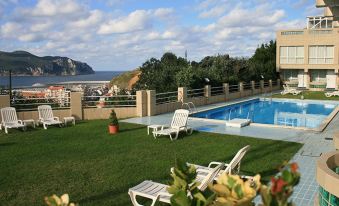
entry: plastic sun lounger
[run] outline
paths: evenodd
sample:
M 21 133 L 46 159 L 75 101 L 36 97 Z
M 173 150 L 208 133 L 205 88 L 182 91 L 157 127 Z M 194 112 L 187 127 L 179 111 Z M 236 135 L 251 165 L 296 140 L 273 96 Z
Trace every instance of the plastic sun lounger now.
M 325 95 L 326 97 L 339 96 L 339 91 L 335 91 L 331 92 L 326 92 Z
M 187 124 L 189 113 L 189 111 L 184 109 L 179 109 L 175 111 L 171 124 L 168 128 L 164 125 L 162 126 L 160 130 L 154 131 L 153 130 L 153 134 L 154 138 L 157 138 L 157 136 L 166 135 L 168 135 L 172 141 L 177 139 L 180 131 L 185 131 L 188 135 L 192 134 L 193 130 L 193 129 L 188 127 Z
M 7 135 L 8 133 L 8 129 L 13 128 L 21 128 L 25 131 L 26 130 L 26 126 L 23 122 L 22 120 L 18 120 L 17 115 L 15 108 L 11 107 L 6 107 L 1 109 L 1 115 L 2 121 L 0 127 L 1 130 L 3 126 Z
M 239 174 L 240 170 L 241 161 L 242 159 L 250 148 L 250 145 L 248 145 L 240 149 L 229 163 L 217 162 L 210 162 L 208 166 L 204 166 L 192 164 L 193 165 L 197 168 L 199 169 L 199 171 L 198 175 L 205 175 L 209 172 L 217 165 L 225 164 L 225 168 L 222 168 L 217 177 L 223 173 L 232 174 Z
M 134 206 L 143 206 L 137 202 L 136 197 L 138 196 L 147 198 L 152 200 L 152 202 L 151 206 L 154 206 L 157 201 L 163 202 L 169 204 L 170 202 L 171 194 L 167 192 L 168 185 L 163 184 L 154 182 L 149 180 L 147 180 L 129 189 L 128 193 Z M 210 171 L 209 171 L 207 175 L 203 176 L 197 176 L 196 181 L 201 183 L 198 187 L 199 190 L 203 191 L 207 188 L 209 183 L 213 181 L 221 169 L 224 165 L 225 164 L 220 164 Z M 197 172 L 199 172 L 199 169 L 197 169 Z
M 54 117 L 51 106 L 47 105 L 40 105 L 42 106 L 38 106 L 39 119 L 39 123 L 42 123 L 45 130 L 50 125 L 59 125 L 60 128 L 62 126 L 62 122 L 60 121 L 58 117 Z

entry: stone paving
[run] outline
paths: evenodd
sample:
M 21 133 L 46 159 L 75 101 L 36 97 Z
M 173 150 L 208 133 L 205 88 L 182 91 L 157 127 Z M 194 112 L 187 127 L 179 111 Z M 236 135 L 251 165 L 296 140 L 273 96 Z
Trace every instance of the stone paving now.
M 225 123 L 207 121 L 194 119 L 195 118 L 189 120 L 189 125 L 195 130 L 224 134 L 229 134 L 254 137 L 259 138 L 289 141 L 303 143 L 304 145 L 295 155 L 291 161 L 298 162 L 302 176 L 300 183 L 296 188 L 292 198 L 298 206 L 312 206 L 314 198 L 317 193 L 318 187 L 315 177 L 316 169 L 316 162 L 319 156 L 323 153 L 335 150 L 333 141 L 332 139 L 334 131 L 339 130 L 339 112 L 323 132 L 317 132 L 294 129 L 276 128 L 257 126 L 248 126 L 240 129 L 236 128 L 226 128 Z M 133 118 L 124 120 L 126 122 L 148 125 L 153 124 L 170 124 L 173 114 L 173 113 L 164 114 L 150 117 Z M 210 105 L 197 108 L 199 110 L 203 110 L 208 108 L 212 108 L 216 106 L 225 105 L 225 103 Z M 226 104 L 232 103 L 231 101 Z

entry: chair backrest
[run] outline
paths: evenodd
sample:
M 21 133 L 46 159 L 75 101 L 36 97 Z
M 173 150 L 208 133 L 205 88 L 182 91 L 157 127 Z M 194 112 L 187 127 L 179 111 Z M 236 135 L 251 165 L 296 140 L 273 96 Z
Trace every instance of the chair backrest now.
M 184 109 L 179 109 L 175 111 L 171 124 L 172 129 L 173 127 L 176 128 L 185 127 L 187 126 L 187 122 L 189 114 L 189 111 Z
M 6 107 L 1 109 L 1 118 L 3 123 L 6 123 L 17 122 L 18 120 L 15 108 L 13 107 Z
M 51 119 L 55 118 L 54 117 L 51 106 L 49 105 L 40 105 L 42 106 L 38 106 L 39 119 L 47 120 Z
M 239 150 L 235 156 L 234 156 L 232 160 L 228 165 L 224 172 L 230 174 L 232 174 L 232 171 L 237 167 L 239 171 L 240 169 L 240 164 L 242 159 L 246 153 L 250 148 L 250 145 L 248 145 Z
M 212 182 L 218 174 L 219 172 L 225 165 L 223 162 L 222 164 L 220 164 L 214 168 L 214 169 L 209 172 L 198 187 L 199 190 L 204 191 L 208 186 L 208 184 Z

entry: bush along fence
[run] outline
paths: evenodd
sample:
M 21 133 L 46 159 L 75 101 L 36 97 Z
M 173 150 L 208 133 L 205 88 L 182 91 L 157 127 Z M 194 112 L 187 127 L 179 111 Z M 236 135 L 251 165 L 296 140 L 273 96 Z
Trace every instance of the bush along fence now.
M 70 92 L 66 95 L 61 97 L 41 98 L 12 98 L 7 94 L 0 95 L 0 108 L 11 106 L 16 108 L 20 119 L 38 119 L 37 107 L 43 104 L 47 104 L 51 105 L 54 111 L 55 115 L 61 118 L 68 116 L 74 116 L 77 120 L 108 119 L 112 107 L 116 111 L 118 118 L 138 117 L 149 116 L 170 112 L 180 108 L 186 108 L 184 103 L 193 102 L 194 105 L 199 106 L 228 101 L 259 94 L 268 94 L 274 91 L 280 90 L 280 80 L 274 81 L 270 80 L 266 82 L 263 81 L 257 82 L 252 81 L 247 83 L 242 82 L 236 85 L 229 85 L 227 82 L 220 86 L 213 87 L 207 84 L 204 88 L 191 89 L 184 87 L 179 87 L 177 91 L 173 91 L 164 93 L 158 93 L 154 90 L 147 90 L 137 91 L 135 95 L 96 96 L 85 96 L 80 92 Z

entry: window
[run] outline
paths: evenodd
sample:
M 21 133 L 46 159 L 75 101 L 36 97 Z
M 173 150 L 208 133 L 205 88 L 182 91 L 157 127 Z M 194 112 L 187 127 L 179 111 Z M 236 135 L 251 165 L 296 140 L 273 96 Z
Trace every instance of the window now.
M 333 64 L 334 50 L 334 46 L 310 46 L 309 49 L 309 64 Z
M 282 73 L 282 77 L 283 81 L 297 81 L 298 79 L 298 70 L 296 69 L 285 69 L 287 70 L 283 70 Z
M 320 70 L 315 69 L 313 70 L 314 69 L 310 70 L 311 82 L 321 82 L 326 83 L 326 78 L 327 70 Z
M 280 47 L 280 63 L 283 64 L 303 64 L 304 62 L 304 47 L 300 46 L 291 46 L 287 47 Z

